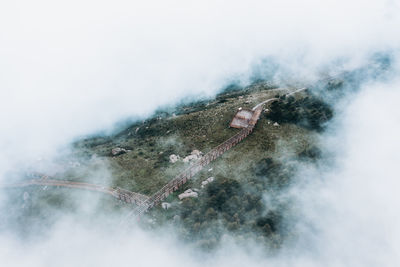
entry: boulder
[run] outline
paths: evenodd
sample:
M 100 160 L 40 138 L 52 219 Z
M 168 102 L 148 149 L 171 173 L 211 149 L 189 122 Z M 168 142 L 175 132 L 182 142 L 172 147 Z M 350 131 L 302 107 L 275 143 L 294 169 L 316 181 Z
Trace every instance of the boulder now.
M 118 147 L 114 148 L 113 148 L 111 152 L 111 153 L 113 156 L 117 156 L 128 152 L 126 149 Z
M 206 180 L 201 182 L 201 187 L 204 188 L 209 182 Z
M 171 206 L 171 204 L 167 202 L 162 202 L 161 204 L 162 208 L 166 210 L 170 208 Z
M 208 184 L 214 181 L 215 178 L 214 177 L 210 177 L 205 180 L 201 182 L 201 188 L 203 188 Z
M 203 153 L 201 151 L 197 150 L 193 150 L 190 155 L 186 156 L 183 160 L 183 162 L 188 163 L 188 162 L 200 159 Z
M 203 154 L 201 151 L 195 149 L 195 151 L 194 149 L 191 153 L 191 155 L 195 155 L 199 157 Z
M 190 155 L 186 157 L 183 159 L 183 162 L 187 163 L 194 160 L 198 159 L 199 158 L 195 155 Z
M 179 155 L 171 154 L 169 157 L 171 163 L 175 163 L 176 162 L 180 159 Z
M 178 197 L 180 200 L 191 197 L 193 198 L 197 198 L 198 197 L 198 193 L 193 191 L 194 190 L 189 189 L 187 190 L 183 193 L 178 195 Z
M 276 121 L 273 125 L 273 126 L 278 127 L 280 126 Z

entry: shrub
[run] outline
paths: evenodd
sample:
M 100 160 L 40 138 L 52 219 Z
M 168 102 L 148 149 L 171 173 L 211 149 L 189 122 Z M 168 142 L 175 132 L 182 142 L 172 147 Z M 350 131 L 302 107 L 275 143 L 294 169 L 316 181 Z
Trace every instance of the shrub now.
M 333 116 L 333 111 L 328 104 L 320 99 L 313 96 L 300 99 L 296 100 L 294 97 L 290 96 L 285 98 L 280 98 L 280 101 L 273 102 L 270 107 L 270 112 L 266 116 L 270 119 L 279 123 L 293 123 L 308 129 L 313 130 L 322 131 L 325 123 L 330 120 Z

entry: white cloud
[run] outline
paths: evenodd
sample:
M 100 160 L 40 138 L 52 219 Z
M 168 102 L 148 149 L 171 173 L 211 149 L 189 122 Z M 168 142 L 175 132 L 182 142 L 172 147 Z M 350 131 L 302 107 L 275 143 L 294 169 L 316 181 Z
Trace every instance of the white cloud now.
M 355 68 L 363 65 L 371 53 L 384 50 L 393 51 L 397 60 L 400 21 L 398 1 L 316 1 L 312 0 L 228 1 L 59 1 L 36 1 L 3 1 L 0 5 L 0 177 L 17 164 L 45 154 L 49 158 L 76 136 L 111 127 L 116 121 L 129 117 L 145 117 L 161 105 L 171 104 L 186 96 L 212 95 L 229 81 L 239 79 L 245 82 L 261 60 L 268 57 L 273 58 L 292 79 L 312 79 L 329 66 L 338 70 Z M 330 137 L 342 150 L 333 149 L 341 159 L 339 170 L 322 174 L 326 181 L 307 189 L 310 195 L 301 202 L 303 211 L 318 228 L 318 236 L 305 232 L 312 239 L 311 247 L 318 248 L 299 258 L 293 265 L 304 266 L 319 266 L 324 263 L 334 266 L 397 265 L 400 239 L 397 229 L 399 218 L 396 211 L 396 165 L 398 158 L 399 115 L 396 106 L 399 82 L 391 82 L 387 84 L 367 85 L 356 98 L 341 119 L 339 137 Z M 76 228 L 83 238 L 69 239 L 72 230 L 60 226 L 46 241 L 26 247 L 2 234 L 0 242 L 2 261 L 8 266 L 52 266 L 54 259 L 62 258 L 60 265 L 113 265 L 112 260 L 119 259 L 122 266 L 130 264 L 137 260 L 147 266 L 162 263 L 177 266 L 197 263 L 195 259 L 177 256 L 179 247 L 160 245 L 150 237 L 140 233 L 144 246 L 133 238 L 110 239 L 116 242 L 124 242 L 124 246 L 113 246 L 107 233 L 93 232 L 78 224 Z M 237 252 L 250 265 L 266 264 L 242 252 Z M 216 258 L 217 265 L 240 264 L 231 258 Z M 322 217 L 310 210 L 316 200 L 320 204 Z M 267 260 L 277 265 L 292 265 L 291 261 L 279 259 Z M 95 243 L 96 250 L 88 249 L 87 260 L 82 262 L 84 248 Z M 146 255 L 157 260 L 144 263 Z M 70 257 L 63 258 L 66 249 Z

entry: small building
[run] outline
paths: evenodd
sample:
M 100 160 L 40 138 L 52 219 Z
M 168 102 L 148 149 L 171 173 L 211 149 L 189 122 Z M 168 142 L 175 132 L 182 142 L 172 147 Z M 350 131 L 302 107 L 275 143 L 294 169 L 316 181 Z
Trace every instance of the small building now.
M 254 111 L 253 111 L 249 109 L 239 109 L 235 116 L 230 124 L 230 127 L 237 128 L 244 128 L 248 127 L 251 119 L 253 117 Z

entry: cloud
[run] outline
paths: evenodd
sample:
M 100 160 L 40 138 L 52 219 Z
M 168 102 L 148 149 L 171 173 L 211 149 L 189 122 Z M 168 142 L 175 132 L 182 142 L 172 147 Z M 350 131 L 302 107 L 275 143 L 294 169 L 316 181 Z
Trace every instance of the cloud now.
M 399 159 L 398 151 L 400 147 L 397 138 L 400 132 L 400 113 L 397 108 L 396 98 L 400 96 L 400 82 L 396 80 L 389 83 L 376 83 L 365 86 L 361 92 L 354 96 L 340 119 L 340 126 L 335 131 L 335 136 L 331 136 L 330 150 L 335 151 L 338 166 L 332 171 L 323 173 L 322 181 L 309 196 L 307 208 L 319 229 L 316 237 L 315 249 L 325 262 L 330 262 L 332 266 L 379 266 L 397 266 L 400 262 L 399 252 L 400 246 L 400 233 L 397 226 L 400 218 L 395 205 L 400 200 L 396 191 L 399 184 L 397 177 L 396 164 Z
M 323 1 L 236 1 L 154 1 L 72 1 L 58 3 L 43 0 L 35 2 L 23 1 L 2 3 L 0 36 L 1 40 L 1 104 L 3 111 L 1 117 L 3 137 L 1 146 L 9 147 L 20 156 L 23 150 L 31 154 L 46 153 L 75 136 L 107 128 L 122 118 L 147 116 L 159 106 L 173 103 L 188 95 L 212 95 L 231 80 L 246 80 L 259 61 L 269 56 L 277 59 L 284 70 L 299 78 L 315 75 L 320 67 L 340 58 L 350 58 L 341 68 L 349 68 L 362 63 L 366 54 L 379 49 L 391 49 L 400 39 L 393 31 L 399 23 L 398 17 L 393 15 L 396 8 L 393 3 L 381 1 Z
M 356 69 L 366 65 L 371 55 L 377 52 L 391 52 L 397 63 L 400 37 L 398 33 L 400 22 L 398 1 L 316 1 L 312 0 L 228 1 L 71 1 L 59 2 L 41 0 L 37 1 L 9 1 L 0 4 L 0 180 L 7 179 L 8 172 L 41 156 L 50 161 L 76 137 L 109 129 L 117 122 L 127 118 L 146 118 L 159 106 L 172 105 L 186 97 L 212 96 L 224 86 L 234 81 L 246 83 L 256 74 L 280 82 L 310 82 L 324 74 Z M 301 186 L 293 188 L 293 197 L 299 200 L 299 211 L 305 218 L 297 225 L 302 234 L 298 244 L 307 244 L 306 248 L 284 251 L 281 256 L 259 260 L 257 253 L 249 254 L 235 247 L 236 256 L 222 253 L 206 263 L 213 265 L 253 266 L 269 264 L 279 266 L 366 266 L 397 266 L 399 261 L 399 217 L 396 212 L 397 194 L 396 165 L 398 158 L 399 115 L 397 105 L 399 82 L 391 78 L 383 82 L 369 82 L 342 107 L 335 123 L 324 137 L 326 149 L 332 152 L 337 160 L 334 170 L 310 170 L 312 179 Z M 53 266 L 55 261 L 62 266 L 114 265 L 115 260 L 121 265 L 150 265 L 193 266 L 201 264 L 201 260 L 180 254 L 182 247 L 163 238 L 158 239 L 136 230 L 125 236 L 118 232 L 109 234 L 103 227 L 91 229 L 67 217 L 43 240 L 27 246 L 4 231 L 0 235 L 0 260 L 6 266 Z M 394 67 L 395 75 L 400 69 Z

